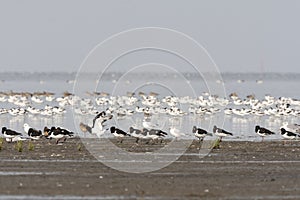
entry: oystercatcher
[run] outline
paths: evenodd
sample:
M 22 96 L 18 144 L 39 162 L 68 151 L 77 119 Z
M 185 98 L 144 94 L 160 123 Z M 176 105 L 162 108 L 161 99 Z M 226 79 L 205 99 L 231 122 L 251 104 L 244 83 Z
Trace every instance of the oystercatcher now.
M 212 136 L 212 134 L 207 132 L 206 130 L 199 128 L 198 128 L 195 126 L 193 126 L 192 132 L 194 133 L 195 137 L 196 137 L 200 140 L 198 141 L 202 141 L 207 135 Z
M 61 139 L 65 139 L 63 140 L 66 141 L 67 137 L 71 137 L 75 134 L 74 133 L 69 131 L 65 129 L 63 129 L 59 127 L 55 128 L 57 127 L 51 127 L 50 131 L 46 126 L 44 129 L 45 130 L 46 128 L 47 136 L 48 134 L 47 138 L 52 139 L 52 138 L 56 139 L 56 144 L 58 144 Z
M 261 127 L 257 125 L 255 128 L 255 132 L 260 136 L 262 137 L 262 142 L 265 136 L 276 134 L 275 133 L 265 128 Z
M 144 135 L 143 135 L 141 130 L 131 127 L 129 129 L 130 136 L 134 137 L 135 139 L 136 137 L 136 143 L 138 143 L 140 139 L 144 138 Z
M 291 140 L 297 138 L 295 137 L 299 137 L 299 135 L 295 133 L 288 131 L 283 128 L 281 128 L 281 134 L 283 138 Z
M 9 129 L 6 128 L 8 127 L 2 127 L 2 133 L 6 139 L 8 141 L 13 142 L 13 139 L 17 137 L 21 137 L 22 135 L 22 134 L 13 130 Z
M 27 133 L 29 137 L 33 140 L 37 140 L 41 138 L 43 135 L 42 131 L 40 130 L 35 129 L 31 127 L 26 123 L 23 125 L 25 133 Z
M 216 133 L 214 134 L 220 137 L 220 141 L 222 141 L 222 138 L 225 137 L 229 136 L 233 136 L 233 134 L 229 132 L 224 130 L 224 129 L 219 128 L 215 125 L 213 128 L 213 132 Z
M 159 138 L 162 138 L 166 136 L 167 134 L 167 133 L 161 130 L 157 129 L 153 129 L 147 130 L 149 129 L 144 128 L 142 132 L 142 133 L 144 137 L 144 138 L 152 140 L 154 143 L 156 139 L 158 141 Z M 148 144 L 150 141 L 147 142 L 147 143 Z M 162 143 L 162 140 L 161 141 Z
M 300 125 L 296 124 L 289 124 L 288 122 L 284 122 L 282 126 L 281 125 L 280 129 L 282 128 L 286 130 L 287 131 L 295 133 L 300 133 Z
M 120 137 L 121 139 L 119 142 L 122 143 L 123 139 L 122 141 L 122 138 L 126 136 L 130 136 L 129 134 L 124 131 L 113 126 L 110 128 L 111 133 L 116 137 L 118 138 L 118 141 Z

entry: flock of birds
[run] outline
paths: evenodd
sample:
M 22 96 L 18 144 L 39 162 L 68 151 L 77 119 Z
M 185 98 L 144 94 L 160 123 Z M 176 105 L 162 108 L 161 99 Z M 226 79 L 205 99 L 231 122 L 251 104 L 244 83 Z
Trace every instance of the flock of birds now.
M 106 93 L 87 93 L 92 98 L 82 98 L 73 94 L 66 92 L 60 97 L 55 97 L 54 93 L 45 92 L 35 93 L 19 93 L 13 92 L 3 93 L 0 93 L 0 102 L 12 104 L 18 107 L 8 109 L 6 108 L 0 108 L 0 115 L 9 114 L 13 116 L 26 115 L 26 114 L 47 116 L 60 115 L 66 114 L 66 109 L 72 107 L 75 115 L 94 115 L 92 125 L 85 124 L 81 122 L 79 126 L 82 132 L 101 135 L 108 131 L 116 137 L 121 138 L 128 136 L 136 138 L 137 143 L 141 139 L 145 139 L 156 140 L 167 136 L 179 138 L 185 135 L 180 129 L 174 126 L 170 127 L 169 131 L 160 130 L 158 125 L 151 122 L 151 117 L 155 115 L 165 115 L 178 118 L 188 115 L 203 116 L 209 115 L 210 116 L 222 112 L 226 115 L 234 115 L 242 117 L 253 116 L 273 116 L 277 117 L 288 116 L 292 116 L 296 117 L 300 116 L 300 100 L 284 97 L 276 98 L 266 94 L 263 100 L 256 99 L 254 95 L 250 95 L 245 99 L 240 98 L 236 93 L 230 94 L 228 99 L 205 93 L 198 97 L 194 98 L 187 96 L 182 97 L 168 96 L 158 98 L 159 94 L 152 92 L 146 94 L 141 92 L 137 94 L 132 93 L 122 96 L 111 96 Z M 2 133 L 8 142 L 30 139 L 37 140 L 43 137 L 50 139 L 55 138 L 57 143 L 75 135 L 74 133 L 66 129 L 59 127 L 45 127 L 43 131 L 31 127 L 27 124 L 24 124 L 24 132 L 29 136 L 24 136 L 23 134 L 5 127 L 2 128 Z M 133 125 L 126 131 L 120 129 L 114 126 L 107 129 L 105 123 L 113 118 L 120 120 L 135 114 L 143 114 L 142 128 Z M 284 123 L 280 129 L 282 137 L 286 139 L 294 139 L 299 137 L 300 131 L 300 125 Z M 207 136 L 213 136 L 213 134 L 197 126 L 192 126 L 192 133 L 200 140 Z M 214 125 L 212 132 L 221 139 L 228 136 L 232 136 L 233 134 Z M 263 127 L 256 126 L 254 131 L 263 138 L 267 136 L 276 133 Z M 183 109 L 182 105 L 186 105 L 187 109 Z M 39 109 L 44 103 L 48 104 Z M 58 103 L 52 106 L 48 105 Z
M 43 131 L 30 127 L 26 122 L 23 126 L 24 130 L 24 132 L 29 136 L 25 136 L 21 133 L 6 127 L 2 127 L 2 133 L 7 142 L 12 142 L 28 140 L 29 139 L 34 140 L 38 140 L 44 137 L 47 139 L 56 139 L 56 144 L 58 144 L 60 140 L 67 141 L 65 140 L 69 137 L 74 137 L 74 133 L 66 129 L 64 129 L 60 127 L 53 127 L 49 128 L 45 126 Z
M 122 143 L 122 139 L 127 136 L 128 137 L 132 137 L 136 139 L 136 143 L 139 143 L 139 140 L 144 139 L 151 141 L 154 141 L 165 138 L 166 136 L 170 135 L 174 138 L 178 138 L 185 135 L 184 133 L 180 132 L 180 130 L 173 127 L 170 128 L 169 134 L 162 130 L 158 129 L 157 125 L 145 120 L 143 122 L 143 128 L 139 129 L 131 126 L 128 131 L 125 131 L 113 126 L 109 128 L 105 128 L 105 123 L 113 118 L 113 115 L 109 114 L 103 111 L 96 115 L 96 116 L 93 120 L 92 126 L 90 126 L 81 122 L 79 126 L 82 132 L 86 133 L 87 132 L 91 134 L 97 134 L 99 137 L 107 131 L 109 130 L 112 135 L 119 139 L 118 142 Z M 74 137 L 74 133 L 66 129 L 59 127 L 50 127 L 52 128 L 44 127 L 44 131 L 33 128 L 26 123 L 23 126 L 24 132 L 29 136 L 25 136 L 21 133 L 14 130 L 9 129 L 6 127 L 2 127 L 2 133 L 7 142 L 12 142 L 21 141 L 29 139 L 34 140 L 38 140 L 43 137 L 47 139 L 56 139 L 56 145 L 61 141 L 65 142 L 67 138 Z M 285 122 L 282 127 L 280 127 L 282 137 L 285 139 L 295 139 L 300 136 L 300 125 L 296 124 L 289 124 Z M 207 136 L 213 136 L 213 134 L 197 126 L 193 126 L 192 131 L 195 137 L 201 141 Z M 275 134 L 275 132 L 263 127 L 257 125 L 255 128 L 255 132 L 262 137 L 262 142 L 264 137 Z M 233 136 L 233 134 L 221 128 L 219 128 L 215 125 L 212 132 L 222 140 L 222 137 Z
M 273 116 L 277 117 L 286 116 L 300 116 L 300 100 L 284 97 L 276 98 L 267 94 L 262 100 L 257 99 L 254 95 L 249 95 L 244 100 L 235 93 L 230 94 L 228 99 L 205 93 L 195 98 L 188 96 L 179 97 L 173 96 L 167 96 L 159 98 L 159 94 L 152 92 L 146 94 L 141 92 L 137 95 L 129 92 L 123 96 L 111 96 L 107 93 L 101 92 L 87 93 L 93 98 L 83 98 L 65 91 L 64 96 L 56 97 L 54 93 L 46 92 L 27 93 L 7 92 L 8 93 L 0 92 L 0 103 L 9 103 L 15 106 L 11 108 L 0 108 L 0 114 L 9 114 L 13 116 L 29 114 L 47 116 L 60 115 L 66 113 L 66 107 L 71 106 L 76 114 L 85 115 L 94 115 L 99 113 L 99 108 L 105 108 L 110 112 L 115 114 L 119 117 L 131 116 L 138 113 L 142 113 L 146 115 L 165 114 L 178 117 L 190 114 L 203 116 L 216 114 L 222 112 L 227 115 L 246 116 Z M 188 109 L 184 110 L 180 109 L 182 105 L 187 105 Z M 55 104 L 55 106 L 51 106 L 48 104 Z M 43 108 L 38 108 L 45 104 Z
M 141 139 L 147 139 L 154 140 L 165 137 L 170 134 L 173 138 L 178 138 L 185 135 L 185 134 L 175 127 L 170 127 L 169 134 L 165 131 L 159 129 L 158 125 L 144 119 L 142 124 L 143 128 L 137 128 L 133 126 L 130 126 L 128 131 L 124 131 L 113 126 L 109 129 L 105 129 L 105 124 L 108 120 L 112 119 L 112 115 L 102 111 L 93 120 L 92 126 L 90 126 L 81 122 L 80 127 L 81 131 L 85 133 L 96 134 L 99 136 L 103 134 L 108 130 L 116 137 L 121 138 L 128 136 L 136 138 L 136 143 Z M 288 122 L 284 122 L 280 128 L 281 134 L 284 139 L 297 139 L 300 135 L 300 125 L 296 124 L 288 124 Z M 200 142 L 207 136 L 213 136 L 213 134 L 202 128 L 195 126 L 192 127 L 192 132 L 196 138 L 198 138 Z M 212 132 L 222 141 L 223 137 L 233 136 L 232 133 L 225 130 L 214 125 Z M 255 132 L 261 137 L 263 142 L 264 137 L 275 134 L 275 132 L 263 127 L 256 125 L 255 128 Z

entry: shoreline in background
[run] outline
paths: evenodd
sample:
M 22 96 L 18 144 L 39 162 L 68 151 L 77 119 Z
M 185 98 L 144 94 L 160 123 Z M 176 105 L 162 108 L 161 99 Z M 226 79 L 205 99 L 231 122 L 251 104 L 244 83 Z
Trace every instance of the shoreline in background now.
M 54 77 L 58 80 L 72 80 L 76 78 L 77 72 L 0 72 L 0 80 L 10 81 L 17 80 L 19 81 L 24 80 L 28 81 L 29 80 L 37 78 L 42 79 L 47 79 L 49 76 Z M 290 81 L 291 80 L 300 80 L 300 73 L 236 73 L 226 72 L 220 74 L 224 80 L 256 80 L 264 79 L 262 80 L 277 80 L 277 79 Z M 162 74 L 154 72 L 136 73 L 131 72 L 129 76 L 136 77 L 136 74 L 139 74 L 138 78 L 139 76 L 142 80 L 143 75 L 148 76 L 152 76 L 158 78 L 174 77 L 175 73 L 162 73 Z M 106 80 L 122 76 L 124 72 L 111 72 L 107 73 L 104 73 L 103 78 Z M 86 78 L 89 79 L 93 78 L 97 78 L 102 74 L 98 73 L 87 73 L 85 72 L 80 74 L 82 78 Z M 201 75 L 196 73 L 182 72 L 183 75 L 191 79 L 201 78 Z M 210 77 L 210 73 L 203 72 L 203 76 Z

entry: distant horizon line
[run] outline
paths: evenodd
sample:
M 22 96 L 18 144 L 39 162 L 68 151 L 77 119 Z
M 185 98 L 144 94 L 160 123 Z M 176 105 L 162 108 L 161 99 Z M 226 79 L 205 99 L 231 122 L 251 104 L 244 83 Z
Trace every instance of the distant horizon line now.
M 58 73 L 65 74 L 76 74 L 79 72 L 75 71 L 70 71 L 72 72 L 66 71 L 0 71 L 0 74 L 10 74 L 15 73 L 20 74 L 24 73 L 25 74 L 43 74 L 47 73 L 52 74 Z M 219 73 L 224 74 L 300 74 L 300 72 L 292 72 L 294 71 L 286 72 L 281 72 L 277 71 L 271 72 L 263 72 L 251 71 L 247 72 L 233 71 L 226 71 L 222 72 L 222 71 Z M 126 73 L 126 71 L 116 71 L 114 72 L 105 72 L 108 73 L 114 73 L 119 74 Z M 93 74 L 97 72 L 93 71 L 89 71 L 91 72 L 82 72 L 80 73 L 89 74 Z M 142 73 L 159 73 L 161 72 L 146 71 Z M 196 74 L 196 72 L 192 72 L 184 71 L 180 73 L 187 73 Z M 175 72 L 173 73 L 169 72 L 165 72 L 163 73 L 175 74 Z M 205 72 L 201 72 L 204 73 L 212 73 L 207 71 Z M 98 71 L 97 73 L 99 73 Z M 132 71 L 131 73 L 133 73 Z

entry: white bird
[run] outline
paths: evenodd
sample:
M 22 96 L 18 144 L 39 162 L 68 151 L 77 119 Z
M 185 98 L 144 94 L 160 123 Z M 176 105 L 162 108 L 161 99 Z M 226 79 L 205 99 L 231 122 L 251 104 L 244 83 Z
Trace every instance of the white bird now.
M 25 133 L 28 133 L 30 128 L 31 128 L 26 122 L 23 126 Z
M 186 135 L 183 133 L 178 129 L 174 127 L 170 127 L 170 134 L 176 138 Z
M 39 104 L 43 103 L 43 100 L 35 96 L 32 96 L 31 99 L 32 101 Z
M 99 137 L 105 133 L 108 129 L 103 129 L 103 126 L 99 123 L 97 123 L 93 126 L 95 127 L 92 127 L 88 125 L 81 122 L 79 126 L 80 126 L 81 131 L 85 133 L 88 132 L 92 134 L 96 134 Z
M 150 121 L 149 121 L 145 119 L 144 119 L 142 123 L 143 127 L 147 129 L 157 129 L 159 125 L 157 124 L 150 123 L 152 122 Z

